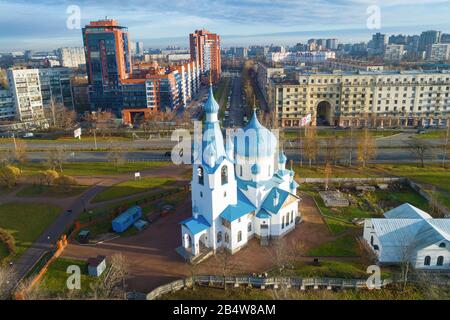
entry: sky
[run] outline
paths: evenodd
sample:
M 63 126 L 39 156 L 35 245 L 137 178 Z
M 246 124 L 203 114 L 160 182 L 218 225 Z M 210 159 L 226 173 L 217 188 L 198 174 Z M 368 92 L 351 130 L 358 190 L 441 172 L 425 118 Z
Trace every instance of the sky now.
M 197 29 L 206 28 L 222 36 L 222 46 L 267 44 L 290 45 L 316 37 L 335 37 L 341 42 L 368 41 L 371 35 L 376 32 L 391 34 L 397 33 L 418 34 L 422 31 L 432 29 L 450 33 L 450 0 L 95 0 L 0 0 L 0 52 L 28 49 L 39 50 L 47 50 L 67 46 L 82 46 L 81 29 L 67 27 L 67 20 L 72 21 L 70 13 L 74 5 L 80 9 L 80 23 L 81 27 L 90 21 L 107 17 L 117 19 L 121 25 L 129 27 L 131 41 L 144 41 L 144 47 L 160 48 L 170 45 L 188 46 L 188 34 Z M 380 10 L 380 29 L 369 29 L 366 24 L 369 17 L 367 9 L 375 4 Z

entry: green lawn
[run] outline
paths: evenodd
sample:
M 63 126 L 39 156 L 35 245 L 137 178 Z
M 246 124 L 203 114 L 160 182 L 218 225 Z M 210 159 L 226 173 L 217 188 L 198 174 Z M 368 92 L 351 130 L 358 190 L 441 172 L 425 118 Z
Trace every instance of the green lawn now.
M 81 194 L 89 188 L 89 186 L 73 186 L 69 192 L 65 192 L 56 186 L 49 186 L 29 185 L 18 192 L 15 196 L 22 197 L 45 197 L 64 198 L 77 196 Z
M 427 130 L 426 133 L 420 134 L 415 135 L 415 137 L 423 139 L 435 139 L 442 138 L 442 139 L 446 137 L 446 129 L 443 129 L 439 130 Z
M 17 254 L 20 254 L 26 250 L 42 233 L 55 219 L 61 211 L 61 208 L 53 205 L 38 203 L 27 204 L 23 203 L 8 203 L 0 205 L 0 225 L 11 233 L 16 240 Z
M 332 166 L 331 178 L 369 178 L 378 177 L 379 174 L 371 171 L 366 168 L 351 167 L 351 168 L 344 166 Z M 299 178 L 325 178 L 324 166 L 313 166 L 309 167 L 307 163 L 304 163 L 303 166 L 295 165 L 294 170 Z
M 329 129 L 327 130 L 316 130 L 317 136 L 320 137 L 331 137 L 336 135 L 338 137 L 349 137 L 352 135 L 356 138 L 363 134 L 363 130 L 357 129 L 353 130 L 353 134 L 350 130 L 337 130 Z M 390 130 L 369 130 L 369 134 L 375 137 L 385 137 L 400 133 L 402 131 Z M 305 134 L 305 129 L 302 129 L 300 134 L 300 129 L 293 131 L 287 130 L 283 133 L 285 138 L 290 140 L 299 138 L 299 134 L 303 138 Z
M 134 172 L 154 168 L 167 166 L 173 164 L 168 161 L 166 162 L 130 162 L 121 164 L 116 168 L 113 163 L 103 162 L 86 162 L 68 163 L 63 165 L 63 173 L 69 175 L 87 176 L 96 175 L 113 175 L 117 174 Z M 36 173 L 38 171 L 47 170 L 48 166 L 43 163 L 28 163 L 23 168 L 26 174 Z
M 110 187 L 96 195 L 92 202 L 101 202 L 109 200 L 116 199 L 148 191 L 153 188 L 166 188 L 172 185 L 175 181 L 175 179 L 169 178 L 143 178 L 139 180 L 132 180 L 120 183 Z
M 50 296 L 67 293 L 68 289 L 66 284 L 67 278 L 71 275 L 67 273 L 67 268 L 72 265 L 80 266 L 81 272 L 81 293 L 87 293 L 91 290 L 90 288 L 90 284 L 99 281 L 99 278 L 88 276 L 87 265 L 85 261 L 62 258 L 58 258 L 50 265 L 48 270 L 42 279 L 39 284 L 39 288 L 43 290 L 47 294 Z
M 330 231 L 333 235 L 336 235 L 349 230 L 358 228 L 357 226 L 351 223 L 346 222 L 328 217 L 324 217 L 325 221 L 329 227 Z
M 349 236 L 344 236 L 337 239 L 331 242 L 323 244 L 317 247 L 310 249 L 307 254 L 308 256 L 327 257 L 355 257 L 360 255 L 358 245 L 356 240 L 354 236 L 348 235 Z

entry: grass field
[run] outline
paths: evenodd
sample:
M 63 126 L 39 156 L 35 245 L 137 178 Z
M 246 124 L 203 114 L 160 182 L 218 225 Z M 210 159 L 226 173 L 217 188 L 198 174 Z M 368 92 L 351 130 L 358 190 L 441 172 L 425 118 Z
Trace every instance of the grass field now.
M 55 219 L 61 211 L 61 208 L 53 205 L 38 203 L 29 204 L 21 203 L 8 203 L 0 205 L 0 226 L 9 231 L 14 237 L 16 241 L 17 254 L 20 254 L 26 250 Z
M 355 138 L 361 136 L 364 130 L 355 129 L 351 134 L 351 130 L 316 130 L 317 136 L 323 138 L 335 136 L 340 137 L 350 137 L 351 135 Z M 378 130 L 380 131 L 373 130 L 369 130 L 369 134 L 375 137 L 384 137 L 391 136 L 395 134 L 401 133 L 401 131 L 391 130 Z M 288 140 L 298 139 L 300 135 L 300 137 L 304 137 L 305 133 L 304 129 L 300 130 L 292 131 L 284 131 L 284 138 Z
M 104 175 L 113 175 L 117 174 L 134 172 L 143 170 L 171 165 L 171 162 L 132 162 L 121 164 L 116 168 L 113 163 L 103 162 L 80 162 L 76 163 L 67 163 L 63 165 L 63 173 L 69 175 L 81 176 Z M 28 163 L 23 168 L 26 174 L 33 174 L 40 171 L 49 169 L 47 165 L 43 163 Z
M 124 197 L 148 191 L 153 188 L 166 188 L 170 186 L 176 180 L 169 178 L 145 178 L 138 180 L 132 180 L 120 183 L 110 187 L 96 195 L 92 202 L 101 202 Z
M 89 188 L 88 186 L 72 186 L 71 190 L 68 192 L 61 191 L 61 189 L 55 186 L 49 186 L 29 185 L 17 192 L 16 197 L 45 197 L 64 198 L 77 196 L 81 194 Z
M 57 258 L 50 266 L 46 274 L 39 283 L 39 288 L 43 290 L 47 294 L 50 296 L 54 296 L 59 294 L 63 294 L 68 291 L 66 283 L 68 277 L 67 268 L 72 265 L 80 266 L 81 274 L 81 292 L 86 293 L 90 291 L 90 284 L 99 281 L 99 278 L 89 276 L 87 269 L 87 263 L 84 261 L 62 258 Z
M 308 256 L 327 257 L 355 257 L 360 255 L 359 248 L 356 240 L 354 236 L 349 235 L 347 236 L 343 236 L 330 243 L 326 243 L 317 247 L 310 249 L 307 254 Z

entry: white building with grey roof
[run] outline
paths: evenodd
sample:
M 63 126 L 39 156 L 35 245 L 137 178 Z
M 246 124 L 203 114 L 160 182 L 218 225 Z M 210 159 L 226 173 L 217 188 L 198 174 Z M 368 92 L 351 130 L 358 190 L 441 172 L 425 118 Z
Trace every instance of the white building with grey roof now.
M 450 269 L 450 219 L 435 219 L 426 212 L 407 203 L 406 203 L 385 213 L 384 218 L 365 219 L 363 238 L 376 256 L 380 264 L 395 264 L 409 262 L 415 269 Z

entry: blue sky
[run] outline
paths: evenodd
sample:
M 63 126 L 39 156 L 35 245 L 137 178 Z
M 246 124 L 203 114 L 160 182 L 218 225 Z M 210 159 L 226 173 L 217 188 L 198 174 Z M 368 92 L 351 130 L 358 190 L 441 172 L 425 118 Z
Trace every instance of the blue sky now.
M 450 0 L 209 0 L 98 0 L 94 1 L 82 0 L 61 1 L 51 0 L 0 0 L 0 51 L 26 49 L 51 49 L 63 46 L 76 46 L 82 44 L 81 30 L 70 30 L 66 28 L 67 8 L 71 5 L 78 5 L 81 10 L 81 25 L 106 16 L 116 18 L 121 24 L 129 27 L 132 40 L 143 40 L 146 47 L 160 47 L 172 44 L 187 46 L 187 34 L 203 26 L 222 35 L 223 46 L 255 44 L 292 44 L 313 37 L 335 37 L 344 42 L 367 41 L 372 33 L 379 31 L 389 33 L 417 33 L 426 29 L 437 29 L 450 33 Z M 366 26 L 367 16 L 367 7 L 375 4 L 381 8 L 381 30 L 369 30 Z

